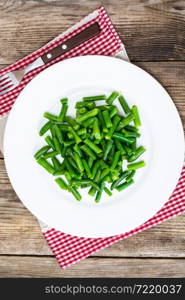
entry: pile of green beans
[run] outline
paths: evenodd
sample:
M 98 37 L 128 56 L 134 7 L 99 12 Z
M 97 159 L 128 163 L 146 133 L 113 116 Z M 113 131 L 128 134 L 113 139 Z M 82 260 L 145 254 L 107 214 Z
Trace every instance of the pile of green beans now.
M 141 122 L 137 106 L 130 107 L 123 96 L 119 92 L 115 91 L 108 96 L 101 95 L 85 97 L 80 101 L 76 103 L 76 118 L 67 115 L 68 105 L 68 98 L 60 99 L 61 105 L 61 109 L 59 115 L 54 115 L 48 112 L 44 113 L 44 117 L 47 121 L 39 132 L 39 136 L 45 136 L 46 145 L 37 151 L 34 156 L 37 162 L 46 170 L 54 176 L 56 176 L 55 181 L 61 189 L 69 191 L 78 201 L 82 198 L 78 189 L 89 187 L 88 195 L 95 196 L 95 202 L 99 202 L 104 191 L 110 197 L 113 190 L 121 191 L 134 183 L 134 177 L 137 169 L 145 166 L 144 160 L 136 161 L 145 151 L 143 146 L 137 146 L 137 140 L 140 136 L 139 129 Z M 117 100 L 120 104 L 124 113 L 120 114 L 115 104 Z M 95 105 L 100 101 L 105 101 L 105 105 Z M 109 188 L 105 185 L 108 184 Z

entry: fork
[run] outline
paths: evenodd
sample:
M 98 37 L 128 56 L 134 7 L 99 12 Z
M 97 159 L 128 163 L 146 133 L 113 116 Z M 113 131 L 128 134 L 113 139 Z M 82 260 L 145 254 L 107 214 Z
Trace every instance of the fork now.
M 29 72 L 33 70 L 50 62 L 59 56 L 69 51 L 79 45 L 92 38 L 100 33 L 100 29 L 99 24 L 96 22 L 86 28 L 79 33 L 70 38 L 64 42 L 63 42 L 40 57 L 27 66 L 25 68 L 14 71 L 9 72 L 1 76 L 0 77 L 0 96 L 10 91 L 19 85 L 25 75 Z

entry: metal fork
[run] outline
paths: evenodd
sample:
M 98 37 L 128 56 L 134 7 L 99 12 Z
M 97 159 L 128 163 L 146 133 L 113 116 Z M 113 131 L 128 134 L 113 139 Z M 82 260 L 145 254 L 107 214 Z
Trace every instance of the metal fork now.
M 25 75 L 32 70 L 33 70 L 50 62 L 59 56 L 67 52 L 76 47 L 100 33 L 100 29 L 99 24 L 96 22 L 91 25 L 69 39 L 54 48 L 40 57 L 38 58 L 26 67 L 15 71 L 9 72 L 1 76 L 0 77 L 0 96 L 10 91 L 19 85 Z

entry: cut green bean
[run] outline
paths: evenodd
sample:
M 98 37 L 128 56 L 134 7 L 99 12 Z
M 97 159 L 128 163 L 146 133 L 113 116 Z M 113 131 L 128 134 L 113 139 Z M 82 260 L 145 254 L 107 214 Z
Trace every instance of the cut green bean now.
M 100 201 L 102 194 L 105 184 L 103 183 L 102 182 L 100 190 L 98 191 L 96 195 L 95 202 L 98 203 Z
M 94 179 L 95 176 L 99 167 L 99 161 L 96 161 L 94 165 L 93 164 L 92 172 L 91 179 Z
M 99 125 L 98 119 L 96 118 L 94 118 L 93 127 L 93 133 L 96 139 L 100 140 L 101 138 L 100 130 Z
M 119 150 L 121 154 L 122 155 L 126 153 L 126 152 L 124 148 L 119 139 L 115 139 L 115 143 L 117 150 Z
M 118 98 L 119 101 L 121 106 L 122 106 L 123 110 L 125 113 L 125 114 L 129 114 L 131 111 L 131 110 L 128 104 L 123 96 L 124 95 L 120 95 Z
M 81 158 L 82 156 L 82 152 L 80 148 L 76 143 L 74 147 L 75 153 L 76 151 Z
M 84 142 L 89 148 L 90 148 L 97 154 L 102 152 L 102 149 L 100 148 L 96 145 L 90 140 L 89 139 L 85 139 Z
M 121 152 L 120 154 L 120 151 L 117 151 L 114 155 L 112 163 L 110 169 L 113 170 L 115 169 L 118 163 L 120 156 Z
M 124 180 L 122 179 L 125 179 L 131 172 L 127 170 L 128 171 L 125 171 L 120 175 L 118 179 L 114 181 L 111 185 L 111 190 L 118 186 L 120 184 L 118 183 L 122 183 L 120 182 Z
M 109 153 L 112 147 L 113 143 L 113 142 L 114 141 L 110 140 L 106 143 L 103 153 L 103 160 L 105 161 L 106 160 Z
M 134 123 L 136 127 L 137 127 L 141 126 L 141 122 L 139 114 L 138 109 L 136 105 L 135 104 L 132 108 L 132 110 L 134 117 Z
M 92 167 L 94 160 L 92 157 L 89 157 L 88 160 L 88 164 L 90 168 Z
M 132 179 L 133 179 L 134 175 L 135 177 L 136 170 L 132 170 L 128 176 L 126 178 L 127 183 L 128 182 Z
M 82 128 L 78 130 L 77 133 L 77 134 L 81 136 L 82 135 L 86 135 L 87 133 L 87 129 L 86 128 Z
M 132 180 L 129 181 L 127 183 L 127 181 L 123 183 L 122 184 L 117 186 L 116 188 L 118 191 L 122 191 L 124 189 L 128 187 L 135 182 Z
M 82 140 L 79 136 L 74 130 L 71 126 L 69 129 L 69 130 L 72 134 L 74 138 L 76 143 L 79 144 Z
M 66 190 L 68 189 L 68 185 L 67 184 L 62 178 L 59 177 L 55 179 L 55 181 L 61 189 Z
M 56 123 L 53 127 L 54 131 L 55 131 L 56 137 L 57 137 L 59 142 L 62 143 L 64 139 L 61 131 L 58 125 Z
M 69 116 L 65 116 L 64 121 L 66 122 L 74 128 L 74 130 L 78 130 L 80 126 L 79 125 L 74 118 L 73 118 Z
M 109 131 L 105 137 L 107 139 L 111 139 L 111 138 L 119 123 L 120 123 L 121 117 L 117 115 L 115 115 L 113 119 L 113 124 L 111 128 L 110 127 Z
M 104 190 L 108 196 L 112 196 L 112 192 L 106 187 L 104 187 Z
M 61 153 L 61 145 L 56 137 L 54 137 L 53 140 L 55 148 L 58 153 Z
M 83 150 L 83 152 L 89 156 L 94 160 L 96 159 L 96 155 L 87 145 L 83 145 L 79 148 L 82 150 Z
M 81 123 L 90 118 L 96 116 L 99 112 L 100 111 L 96 108 L 92 110 L 91 110 L 84 114 L 79 116 L 78 118 L 77 116 L 77 120 L 80 124 Z
M 75 106 L 75 108 L 79 109 L 77 108 L 83 108 L 84 107 L 88 109 L 92 109 L 96 107 L 95 103 L 93 102 L 88 102 L 80 101 L 82 102 L 77 102 Z
M 61 164 L 57 158 L 57 156 L 56 158 L 55 156 L 51 158 L 53 165 L 55 169 L 56 170 L 60 170 L 61 168 Z
M 73 195 L 77 201 L 79 201 L 83 198 L 82 197 L 78 191 L 75 187 L 69 187 L 69 190 Z
M 84 100 L 82 101 L 93 101 L 106 100 L 106 95 L 102 94 L 104 95 L 90 96 L 81 98 Z
M 106 110 L 102 112 L 103 117 L 105 122 L 106 127 L 108 128 L 112 127 L 112 122 L 108 111 Z
M 88 193 L 90 196 L 94 196 L 96 194 L 97 190 L 96 188 L 92 186 L 89 190 Z
M 61 111 L 58 117 L 58 122 L 63 122 L 65 118 L 68 108 L 68 107 L 67 103 L 63 102 L 65 103 L 62 103 L 62 106 Z
M 82 125 L 86 128 L 92 125 L 94 121 L 94 117 L 90 117 L 92 118 L 89 118 L 86 120 L 82 122 Z
M 74 158 L 80 173 L 82 173 L 84 171 L 84 167 L 81 159 L 78 153 L 76 152 L 74 152 Z
M 55 147 L 55 146 L 50 136 L 47 136 L 45 139 L 46 143 L 54 150 L 56 150 Z
M 120 121 L 119 128 L 123 128 L 128 125 L 129 125 L 129 123 L 133 121 L 135 117 L 133 113 L 131 112 L 128 116 L 124 118 Z
M 58 121 L 58 117 L 57 116 L 47 112 L 45 112 L 44 115 L 44 117 L 51 121 L 56 121 L 57 122 Z
M 41 128 L 39 132 L 39 135 L 42 136 L 52 127 L 52 123 L 53 122 L 49 121 L 48 122 L 44 124 Z
M 113 91 L 109 97 L 108 97 L 106 101 L 108 105 L 109 104 L 110 105 L 111 104 L 115 101 L 118 96 L 119 96 L 120 92 L 114 91 Z
M 48 145 L 44 146 L 36 152 L 34 156 L 35 158 L 36 159 L 37 159 L 47 152 L 48 152 L 48 151 L 51 147 L 49 145 L 47 146 Z
M 46 159 L 51 158 L 59 154 L 57 151 L 50 151 L 52 152 L 48 152 L 44 154 L 43 153 L 43 157 Z
M 113 135 L 113 137 L 129 144 L 131 144 L 136 140 L 134 138 L 130 137 L 128 137 L 120 133 L 115 132 Z
M 42 157 L 40 157 L 37 161 L 40 165 L 50 173 L 53 174 L 55 173 L 55 169 L 53 167 L 47 160 Z
M 112 119 L 118 112 L 117 106 L 116 108 L 115 106 L 111 109 L 110 114 L 110 118 Z
M 127 168 L 130 170 L 136 170 L 137 169 L 145 166 L 145 162 L 144 161 L 140 161 L 135 163 L 129 164 L 128 163 Z
M 140 147 L 136 149 L 134 154 L 129 157 L 128 160 L 130 162 L 134 161 L 142 155 L 146 150 L 143 146 L 140 146 Z
M 89 179 L 90 177 L 91 179 L 91 173 L 90 168 L 86 160 L 84 159 L 82 159 L 82 162 L 86 173 Z

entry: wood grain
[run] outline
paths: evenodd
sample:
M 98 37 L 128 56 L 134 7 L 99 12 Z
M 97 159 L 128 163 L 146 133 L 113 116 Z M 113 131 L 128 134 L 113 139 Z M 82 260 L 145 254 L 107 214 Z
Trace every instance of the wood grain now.
M 101 5 L 105 6 L 114 24 L 125 44 L 129 55 L 132 61 L 142 61 L 183 60 L 185 56 L 185 39 L 184 35 L 185 17 L 184 11 L 185 5 L 183 1 L 179 4 L 178 1 L 142 1 L 136 0 L 132 1 L 126 0 L 107 1 L 75 0 L 65 1 L 67 0 L 39 1 L 40 0 L 30 1 L 23 0 L 21 1 L 1 1 L 0 8 L 0 26 L 1 30 L 0 43 L 0 64 L 9 64 L 32 52 L 62 32 Z
M 88 258 L 79 262 L 64 270 L 61 269 L 54 258 L 48 257 L 32 257 L 0 256 L 0 277 L 6 277 L 4 278 L 13 277 L 58 277 L 62 278 L 69 277 L 91 277 L 101 277 L 105 278 L 114 277 L 124 277 L 128 278 L 137 277 L 150 277 L 168 277 L 173 278 L 184 277 L 185 273 L 185 259 L 129 259 L 115 258 L 117 259 L 109 258 Z
M 19 200 L 16 195 L 11 186 L 5 170 L 3 160 L 0 160 L 0 229 L 0 254 L 37 255 L 50 255 L 52 254 L 41 232 L 37 220 L 28 211 Z M 184 240 L 185 226 L 185 215 L 181 215 L 171 220 L 128 239 L 120 242 L 106 249 L 95 254 L 99 256 L 130 257 L 185 257 L 185 244 Z
M 138 65 L 146 70 L 162 83 L 171 96 L 178 109 L 185 127 L 185 106 L 184 102 L 185 88 L 185 38 L 184 34 L 185 18 L 185 0 L 179 0 L 83 0 L 15 0 L 2 0 L 0 4 L 0 69 L 34 51 L 59 34 L 101 5 L 105 6 L 113 22 L 125 45 L 130 59 Z M 55 259 L 42 234 L 36 218 L 26 209 L 17 197 L 10 184 L 5 168 L 2 154 L 0 152 L 0 277 L 111 277 L 184 277 L 185 273 L 185 214 L 165 222 L 155 227 L 113 245 L 76 264 L 65 270 L 61 270 Z

